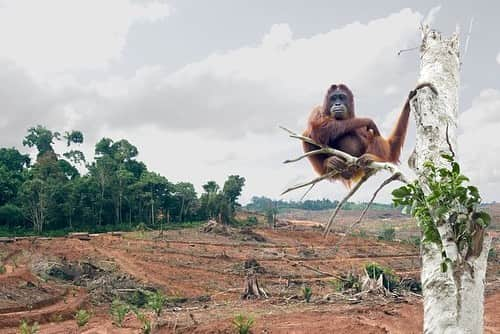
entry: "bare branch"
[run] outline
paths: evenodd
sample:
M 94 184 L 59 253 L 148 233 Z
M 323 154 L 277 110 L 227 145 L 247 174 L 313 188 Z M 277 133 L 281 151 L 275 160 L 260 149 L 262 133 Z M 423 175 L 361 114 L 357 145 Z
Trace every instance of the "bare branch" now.
M 357 162 L 357 158 L 352 156 L 351 155 L 339 150 L 334 149 L 330 147 L 322 145 L 316 142 L 310 138 L 305 136 L 300 135 L 292 131 L 285 127 L 281 126 L 279 127 L 290 134 L 288 135 L 292 138 L 298 139 L 300 140 L 316 146 L 320 148 L 323 151 L 318 153 L 330 154 L 331 155 L 338 156 L 344 158 L 347 162 L 352 163 Z
M 303 200 L 312 189 L 315 185 L 317 183 L 313 183 L 308 189 L 302 196 L 300 199 L 300 201 L 304 201 Z
M 419 49 L 418 45 L 417 47 L 414 47 L 406 49 L 399 50 L 397 54 L 399 57 L 403 52 L 414 51 L 412 50 L 417 50 Z
M 296 185 L 287 189 L 283 192 L 280 194 L 283 195 L 289 192 L 300 188 L 305 187 L 309 185 L 313 185 L 325 179 L 335 176 L 335 175 L 339 173 L 336 171 L 332 171 L 328 173 L 318 177 L 308 182 Z
M 364 183 L 374 174 L 377 172 L 372 170 L 365 173 L 361 179 L 350 191 L 342 200 L 337 206 L 335 210 L 332 215 L 331 215 L 323 233 L 324 237 L 327 237 L 330 230 L 333 222 L 336 216 L 341 208 L 347 201 L 361 186 Z
M 354 227 L 355 226 L 361 222 L 365 215 L 368 210 L 373 203 L 380 190 L 382 189 L 388 184 L 394 181 L 399 180 L 399 175 L 395 174 L 393 174 L 380 185 L 374 193 L 364 209 L 360 216 L 355 222 L 350 225 L 344 235 L 335 243 L 333 247 L 334 249 L 338 247 L 343 241 L 346 235 L 350 233 Z
M 285 164 L 298 161 L 304 158 L 312 155 L 321 154 L 327 154 L 332 152 L 327 148 L 320 148 L 322 149 L 314 150 L 310 151 L 302 155 L 297 158 L 293 159 L 286 160 L 282 163 L 286 163 Z

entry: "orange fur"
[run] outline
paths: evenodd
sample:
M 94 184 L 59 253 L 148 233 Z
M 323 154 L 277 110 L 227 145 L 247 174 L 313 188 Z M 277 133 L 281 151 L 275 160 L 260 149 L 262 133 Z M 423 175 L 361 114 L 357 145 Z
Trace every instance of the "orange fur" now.
M 410 110 L 409 100 L 416 94 L 416 89 L 423 87 L 429 87 L 436 93 L 435 88 L 426 82 L 417 86 L 410 94 L 405 102 L 403 109 L 390 136 L 386 138 L 380 135 L 374 122 L 367 118 L 356 118 L 354 110 L 354 97 L 349 88 L 343 84 L 331 86 L 325 95 L 324 104 L 313 109 L 309 118 L 306 130 L 302 134 L 309 137 L 319 144 L 328 146 L 345 152 L 357 157 L 363 157 L 372 161 L 399 163 L 399 159 L 406 135 Z M 330 114 L 330 97 L 333 93 L 340 91 L 347 95 L 348 117 L 344 119 L 337 119 Z M 333 159 L 329 155 L 319 154 L 308 157 L 313 168 L 318 174 L 323 175 L 329 171 L 329 159 Z M 340 175 L 333 178 L 341 181 L 348 186 L 357 181 L 363 176 L 363 171 L 359 168 L 346 178 Z M 304 153 L 319 148 L 314 145 L 303 142 Z

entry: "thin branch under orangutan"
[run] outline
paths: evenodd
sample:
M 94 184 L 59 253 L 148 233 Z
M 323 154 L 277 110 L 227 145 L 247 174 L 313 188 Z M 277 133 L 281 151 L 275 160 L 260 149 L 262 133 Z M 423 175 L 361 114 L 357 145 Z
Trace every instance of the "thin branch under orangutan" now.
M 342 242 L 347 234 L 349 234 L 355 226 L 361 222 L 365 215 L 368 210 L 373 203 L 380 190 L 382 189 L 388 184 L 399 179 L 397 174 L 393 174 L 382 183 L 377 189 L 372 196 L 372 197 L 365 207 L 360 216 L 355 222 L 351 224 L 345 232 L 345 233 L 333 246 L 334 249 L 338 247 Z
M 323 236 L 327 237 L 332 226 L 334 220 L 338 213 L 342 207 L 352 195 L 356 193 L 356 192 L 361 186 L 363 184 L 373 175 L 376 173 L 376 170 L 368 170 L 370 171 L 366 171 L 362 178 L 360 180 L 339 203 L 334 211 L 330 217 L 328 222 L 324 229 Z
M 386 179 L 375 192 L 371 200 L 366 207 L 357 223 L 359 223 L 379 192 L 384 186 L 393 181 L 398 180 L 405 183 L 408 183 L 407 179 L 397 166 L 392 163 L 384 162 L 377 162 L 373 161 L 366 164 L 360 162 L 360 158 L 355 157 L 347 153 L 319 144 L 310 138 L 305 136 L 299 135 L 289 129 L 280 126 L 284 131 L 288 132 L 290 137 L 300 140 L 319 147 L 319 149 L 310 151 L 294 159 L 287 160 L 283 163 L 288 163 L 295 162 L 315 154 L 326 154 L 343 158 L 346 162 L 346 169 L 354 167 L 358 169 L 362 169 L 364 174 L 360 180 L 354 186 L 345 197 L 341 200 L 332 214 L 324 230 L 324 237 L 328 235 L 334 220 L 340 210 L 350 197 L 352 197 L 361 186 L 364 183 L 372 176 L 381 170 L 387 170 L 392 174 L 390 178 Z M 310 181 L 296 185 L 285 190 L 282 195 L 294 190 L 308 186 L 313 186 L 320 181 L 331 178 L 343 172 L 341 171 L 330 171 Z
M 310 181 L 300 184 L 294 186 L 287 189 L 283 192 L 280 194 L 283 195 L 291 191 L 301 188 L 311 185 L 312 186 L 321 181 L 332 177 L 338 174 L 338 172 L 336 171 L 331 171 L 324 175 L 318 177 Z

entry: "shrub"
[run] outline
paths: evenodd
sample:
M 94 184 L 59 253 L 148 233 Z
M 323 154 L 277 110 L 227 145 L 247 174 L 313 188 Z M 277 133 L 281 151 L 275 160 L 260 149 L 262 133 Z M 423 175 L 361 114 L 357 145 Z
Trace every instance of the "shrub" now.
M 6 268 L 4 264 L 2 263 L 0 263 L 0 274 L 2 274 L 6 273 Z
M 88 322 L 90 318 L 90 314 L 87 310 L 81 309 L 83 310 L 78 310 L 75 315 L 75 319 L 78 326 L 81 327 L 85 326 Z
M 130 306 L 123 302 L 117 299 L 114 299 L 111 305 L 110 312 L 116 325 L 117 325 L 122 328 L 123 321 L 125 317 L 130 310 Z
M 247 225 L 256 225 L 258 224 L 258 220 L 256 216 L 248 216 L 247 219 Z
M 127 294 L 124 298 L 125 301 L 129 304 L 135 307 L 141 308 L 145 306 L 147 303 L 147 294 L 142 290 L 136 290 L 131 293 L 132 294 Z
M 334 289 L 334 290 L 339 292 L 348 289 L 354 289 L 359 292 L 361 285 L 359 279 L 359 277 L 351 273 L 349 273 L 349 274 L 341 279 L 335 279 L 330 281 L 330 283 Z
M 236 329 L 239 334 L 247 334 L 251 331 L 250 330 L 254 323 L 254 319 L 250 316 L 245 316 L 241 314 L 237 314 L 239 315 L 236 315 L 232 322 Z
M 156 314 L 158 316 L 160 315 L 163 308 L 167 301 L 167 298 L 159 291 L 155 292 L 149 292 L 147 295 L 147 306 L 153 310 Z
M 393 241 L 395 238 L 395 229 L 392 227 L 387 227 L 389 228 L 384 228 L 384 229 L 380 235 L 379 233 L 378 239 L 380 240 Z
M 390 268 L 384 267 L 376 263 L 369 263 L 365 265 L 365 269 L 369 277 L 373 279 L 378 279 L 383 274 L 383 283 L 384 287 L 392 291 L 397 284 L 398 280 L 397 277 Z

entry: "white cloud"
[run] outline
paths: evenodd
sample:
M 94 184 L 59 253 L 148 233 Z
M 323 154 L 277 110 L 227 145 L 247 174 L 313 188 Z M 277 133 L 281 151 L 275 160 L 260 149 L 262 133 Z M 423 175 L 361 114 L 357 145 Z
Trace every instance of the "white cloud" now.
M 460 115 L 459 122 L 460 133 L 458 139 L 459 159 L 463 164 L 466 175 L 470 177 L 472 182 L 480 186 L 481 193 L 485 199 L 489 200 L 498 199 L 498 190 L 500 186 L 500 149 L 500 141 L 496 138 L 500 129 L 500 91 L 492 89 L 488 89 L 482 91 L 478 97 L 474 99 L 471 107 Z
M 169 8 L 166 4 L 154 1 L 143 3 L 127 0 L 87 0 L 83 1 L 75 0 L 51 0 L 41 1 L 19 0 L 3 0 L 0 4 L 0 40 L 2 44 L 0 51 L 0 57 L 6 58 L 15 62 L 32 73 L 39 75 L 43 75 L 49 72 L 62 72 L 66 70 L 101 68 L 119 57 L 124 46 L 129 29 L 134 22 L 147 21 L 152 21 L 164 18 L 169 14 Z
M 270 32 L 263 37 L 262 42 L 262 46 L 266 48 L 277 49 L 283 49 L 287 47 L 292 41 L 292 36 L 293 34 L 288 24 L 276 24 L 271 27 Z
M 496 58 L 497 63 L 500 64 L 500 52 L 499 52 Z
M 22 142 L 22 137 L 28 127 L 43 123 L 51 125 L 58 121 L 55 113 L 65 102 L 63 98 L 52 94 L 50 90 L 43 86 L 34 82 L 30 76 L 22 69 L 11 62 L 0 61 L 0 146 L 9 146 Z
M 396 97 L 392 100 L 382 95 L 383 87 L 398 85 L 412 87 L 415 72 L 408 71 L 408 58 L 396 56 L 398 50 L 416 42 L 421 15 L 406 9 L 398 13 L 364 24 L 354 23 L 335 30 L 305 38 L 294 38 L 290 27 L 286 24 L 274 25 L 257 46 L 240 48 L 212 55 L 201 61 L 187 65 L 171 74 L 160 66 L 139 69 L 132 78 L 115 78 L 95 83 L 95 88 L 107 102 L 86 118 L 93 121 L 97 119 L 123 127 L 152 124 L 165 129 L 203 131 L 220 136 L 241 137 L 249 133 L 270 133 L 279 124 L 304 127 L 303 123 L 313 106 L 320 103 L 325 89 L 334 82 L 345 82 L 362 98 L 357 100 L 360 114 L 376 117 L 380 117 L 390 110 L 392 103 L 399 106 L 401 98 Z

